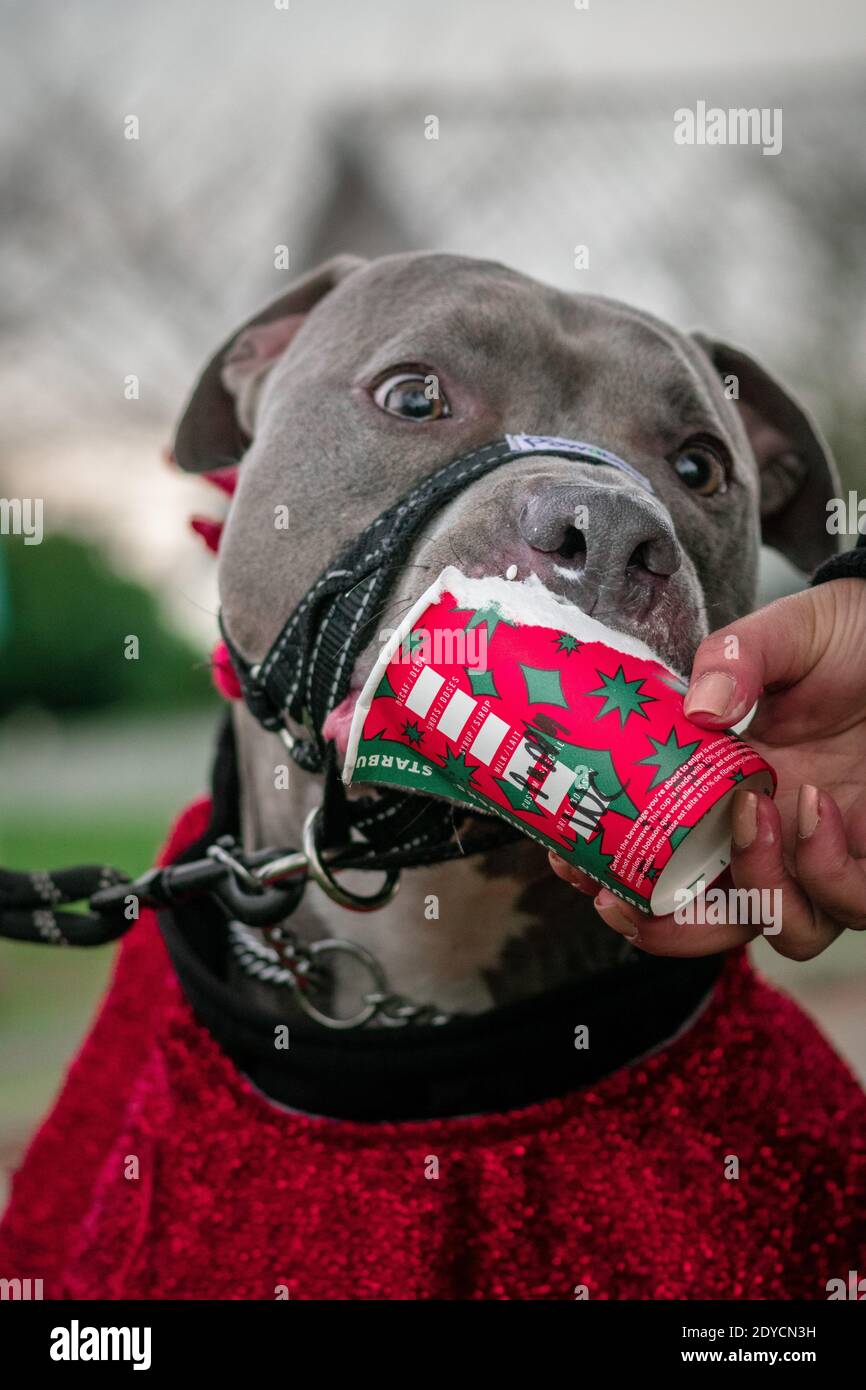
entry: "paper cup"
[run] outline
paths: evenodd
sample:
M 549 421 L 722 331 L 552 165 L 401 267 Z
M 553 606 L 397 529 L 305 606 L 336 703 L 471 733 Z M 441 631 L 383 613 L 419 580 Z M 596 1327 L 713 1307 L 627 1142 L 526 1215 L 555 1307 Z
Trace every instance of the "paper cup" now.
M 662 916 L 687 902 L 722 873 L 731 858 L 730 801 L 738 786 L 772 795 L 777 780 L 771 767 L 733 732 L 708 733 L 683 715 L 684 679 L 669 670 L 642 641 L 613 631 L 555 597 L 536 580 L 470 579 L 450 566 L 424 594 L 389 639 L 358 700 L 351 725 L 343 780 L 399 787 L 441 797 L 505 819 L 644 911 Z

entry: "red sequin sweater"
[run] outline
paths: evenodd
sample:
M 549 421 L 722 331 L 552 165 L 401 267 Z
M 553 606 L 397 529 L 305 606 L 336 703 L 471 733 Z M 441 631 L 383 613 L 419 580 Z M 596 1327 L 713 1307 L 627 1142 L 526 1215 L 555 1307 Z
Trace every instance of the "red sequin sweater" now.
M 144 917 L 122 947 L 111 990 L 54 1106 L 23 1161 L 0 1233 L 0 1275 L 43 1278 L 45 1298 L 388 1299 L 569 1299 L 826 1298 L 826 1282 L 864 1266 L 864 1095 L 850 1073 L 798 1007 L 755 977 L 741 952 L 730 955 L 708 1005 L 682 1035 L 650 1057 L 569 1094 L 508 1112 L 424 1121 L 357 1123 L 292 1113 L 271 1103 L 242 1076 L 187 1004 L 153 919 Z M 207 803 L 199 803 L 178 823 L 167 858 L 206 827 Z

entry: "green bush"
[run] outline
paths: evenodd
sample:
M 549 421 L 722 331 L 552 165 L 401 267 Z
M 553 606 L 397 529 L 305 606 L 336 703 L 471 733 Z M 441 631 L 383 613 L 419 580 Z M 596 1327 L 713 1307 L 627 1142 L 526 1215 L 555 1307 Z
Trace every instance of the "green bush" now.
M 188 706 L 207 699 L 212 688 L 205 658 L 165 624 L 153 595 L 132 580 L 116 575 L 98 546 L 63 535 L 46 536 L 40 545 L 25 546 L 22 539 L 10 538 L 0 548 L 0 565 L 4 570 L 3 624 L 0 639 L 0 716 L 21 705 L 37 705 L 56 713 L 118 706 L 143 708 Z M 138 660 L 125 657 L 126 638 L 138 638 Z

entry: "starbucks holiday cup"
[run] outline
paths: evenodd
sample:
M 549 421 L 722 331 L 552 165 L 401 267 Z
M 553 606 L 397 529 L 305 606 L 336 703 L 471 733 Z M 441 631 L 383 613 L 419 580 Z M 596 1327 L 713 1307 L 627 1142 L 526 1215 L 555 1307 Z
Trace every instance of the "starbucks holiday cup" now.
M 450 566 L 424 594 L 388 640 L 356 704 L 343 773 L 346 782 L 399 787 L 442 797 L 505 819 L 647 913 L 667 914 L 712 883 L 730 862 L 730 800 L 738 786 L 772 795 L 777 780 L 771 767 L 733 732 L 709 732 L 692 723 L 683 712 L 684 679 L 669 670 L 640 640 L 611 630 L 555 596 L 534 577 L 522 582 L 496 578 L 471 579 Z

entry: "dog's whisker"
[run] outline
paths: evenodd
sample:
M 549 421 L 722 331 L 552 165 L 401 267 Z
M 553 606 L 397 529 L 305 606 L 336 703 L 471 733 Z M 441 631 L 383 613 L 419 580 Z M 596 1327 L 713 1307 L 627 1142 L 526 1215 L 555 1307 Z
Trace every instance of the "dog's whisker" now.
M 367 625 L 371 624 L 385 616 L 392 608 L 396 608 L 398 615 L 406 611 L 410 606 L 416 602 L 416 597 L 410 597 L 405 600 L 394 600 L 385 604 L 378 610 L 371 615 Z
M 454 558 L 462 569 L 464 566 L 464 560 L 458 554 L 454 545 L 451 533 L 447 533 L 448 544 Z
M 367 627 L 381 619 L 398 601 L 391 603 L 386 603 L 382 608 L 371 614 L 365 625 Z M 398 616 L 416 601 L 415 597 L 411 597 L 401 603 Z M 351 637 L 337 650 L 344 652 L 352 639 Z
M 394 600 L 387 604 L 383 605 L 376 616 L 382 616 L 387 613 L 390 609 L 395 608 L 401 613 L 414 604 L 417 600 L 413 595 L 403 600 Z
M 410 599 L 398 606 L 393 603 L 385 605 L 370 616 L 366 626 L 368 627 L 382 618 L 392 610 L 396 608 L 395 616 L 399 616 L 406 611 L 415 600 Z
M 347 597 L 353 593 L 354 593 L 357 588 L 369 578 L 369 575 L 365 575 L 354 585 L 346 592 L 345 597 Z
M 201 612 L 205 613 L 216 620 L 219 620 L 219 610 L 213 610 L 208 606 L 200 603 L 191 596 L 182 590 L 177 589 L 176 592 L 191 605 L 195 607 Z

